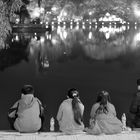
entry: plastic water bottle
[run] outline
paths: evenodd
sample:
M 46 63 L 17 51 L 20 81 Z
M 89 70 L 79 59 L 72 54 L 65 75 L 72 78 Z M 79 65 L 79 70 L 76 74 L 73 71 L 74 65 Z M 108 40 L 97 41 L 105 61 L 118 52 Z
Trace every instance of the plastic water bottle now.
M 124 112 L 121 119 L 122 119 L 122 128 L 124 132 L 126 129 L 126 116 Z
M 51 117 L 50 122 L 50 131 L 53 132 L 55 128 L 54 129 L 55 121 L 53 117 Z

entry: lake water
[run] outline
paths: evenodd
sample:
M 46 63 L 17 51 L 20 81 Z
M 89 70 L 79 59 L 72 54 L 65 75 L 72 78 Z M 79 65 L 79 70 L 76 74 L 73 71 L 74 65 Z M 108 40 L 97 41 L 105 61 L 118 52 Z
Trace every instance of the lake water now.
M 80 27 L 78 26 L 74 28 L 54 27 L 52 33 L 44 32 L 18 33 L 13 33 L 9 43 L 9 47 L 0 50 L 0 100 L 0 129 L 9 129 L 7 118 L 7 112 L 10 107 L 16 100 L 20 98 L 20 90 L 24 84 L 32 84 L 35 89 L 35 94 L 42 102 L 46 107 L 46 129 L 49 130 L 49 121 L 51 116 L 55 117 L 60 104 L 66 97 L 68 89 L 73 87 L 79 90 L 81 100 L 85 106 L 84 122 L 87 127 L 91 106 L 96 100 L 97 92 L 100 90 L 107 90 L 111 95 L 112 103 L 115 105 L 119 119 L 123 112 L 127 113 L 134 93 L 136 92 L 136 82 L 137 78 L 140 78 L 140 28 L 126 26 L 116 27 L 86 27 Z

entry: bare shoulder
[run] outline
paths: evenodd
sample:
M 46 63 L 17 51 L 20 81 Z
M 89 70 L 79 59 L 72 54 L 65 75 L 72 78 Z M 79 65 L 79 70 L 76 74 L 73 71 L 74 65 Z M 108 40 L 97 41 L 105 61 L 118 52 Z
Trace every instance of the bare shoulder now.
M 109 102 L 108 104 L 110 108 L 114 108 L 115 110 L 115 106 L 111 103 Z
M 92 105 L 92 108 L 98 108 L 99 107 L 99 103 L 96 103 Z

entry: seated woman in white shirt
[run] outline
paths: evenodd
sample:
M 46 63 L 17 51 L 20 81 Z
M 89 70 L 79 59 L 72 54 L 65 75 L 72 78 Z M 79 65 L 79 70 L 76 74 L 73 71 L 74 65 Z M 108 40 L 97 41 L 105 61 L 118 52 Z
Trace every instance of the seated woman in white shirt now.
M 96 103 L 92 106 L 90 117 L 90 125 L 88 129 L 86 129 L 87 132 L 91 134 L 103 134 L 101 133 L 108 134 L 113 134 L 120 133 L 122 130 L 122 124 L 120 120 L 116 117 L 116 112 L 115 108 L 113 104 L 111 104 L 110 99 L 109 93 L 106 91 L 103 91 L 99 92 Z
M 77 90 L 73 88 L 68 91 L 67 99 L 62 102 L 60 106 L 57 114 L 57 118 L 59 125 L 59 130 L 63 132 L 68 134 L 72 134 L 76 133 L 81 132 L 84 130 L 83 118 L 84 106 L 80 100 L 79 98 L 79 94 Z

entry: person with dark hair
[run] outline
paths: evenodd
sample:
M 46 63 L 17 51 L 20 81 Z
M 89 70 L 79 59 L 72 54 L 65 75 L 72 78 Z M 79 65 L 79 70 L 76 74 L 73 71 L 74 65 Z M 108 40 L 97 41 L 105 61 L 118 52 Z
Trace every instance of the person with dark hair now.
M 21 99 L 20 99 L 9 109 L 8 116 L 9 121 L 11 128 L 20 132 L 35 132 L 39 131 L 42 127 L 43 119 L 43 115 L 44 109 L 39 99 L 35 97 L 34 96 L 34 90 L 32 86 L 33 85 L 24 85 L 24 86 L 21 90 Z
M 90 115 L 90 124 L 89 128 L 84 129 L 89 133 L 92 134 L 103 134 L 101 133 L 109 134 L 113 134 L 120 133 L 122 130 L 122 124 L 120 120 L 116 117 L 116 111 L 114 105 L 112 104 L 110 100 L 110 96 L 108 92 L 106 91 L 102 91 L 98 94 L 96 103 L 92 106 L 92 107 Z
M 79 97 L 79 91 L 78 93 L 77 89 L 73 88 L 69 90 L 67 95 L 67 99 L 62 102 L 60 106 L 57 114 L 57 118 L 59 125 L 59 130 L 68 134 L 73 134 L 78 132 L 82 132 L 84 130 L 83 117 L 84 110 L 84 106 L 80 100 Z
M 133 99 L 130 106 L 129 110 L 130 114 L 129 113 L 130 117 L 129 115 L 130 118 L 129 123 L 130 127 L 135 128 L 140 128 L 140 79 L 137 79 L 137 92 L 134 94 Z

